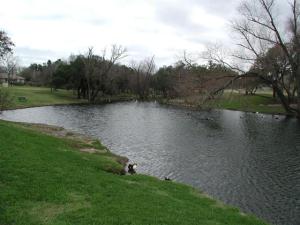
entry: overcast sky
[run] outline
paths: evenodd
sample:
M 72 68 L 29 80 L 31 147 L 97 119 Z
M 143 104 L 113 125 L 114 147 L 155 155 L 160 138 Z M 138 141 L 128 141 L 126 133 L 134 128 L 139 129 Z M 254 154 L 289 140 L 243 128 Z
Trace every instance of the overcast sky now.
M 127 47 L 128 55 L 127 62 L 133 59 L 138 60 L 148 56 L 155 55 L 157 65 L 167 65 L 176 61 L 176 57 L 184 50 L 192 52 L 201 51 L 208 42 L 220 41 L 230 43 L 228 25 L 228 21 L 236 10 L 238 0 L 134 0 L 83 0 L 79 1 L 69 0 L 9 0 L 1 2 L 0 15 L 0 28 L 6 31 L 16 45 L 15 52 L 23 66 L 35 62 L 39 63 L 60 58 L 66 59 L 71 54 L 85 53 L 88 47 L 93 46 L 96 52 L 100 54 L 101 50 L 114 44 L 119 44 Z

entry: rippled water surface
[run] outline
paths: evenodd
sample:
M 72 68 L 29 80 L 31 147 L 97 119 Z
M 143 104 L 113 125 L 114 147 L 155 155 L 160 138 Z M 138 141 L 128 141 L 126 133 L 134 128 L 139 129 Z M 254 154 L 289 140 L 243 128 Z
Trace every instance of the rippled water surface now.
M 244 212 L 250 212 L 275 224 L 300 225 L 300 123 L 295 119 L 258 114 L 229 111 L 219 111 L 201 112 L 164 106 L 154 103 L 128 102 L 97 106 L 56 106 L 25 109 L 4 112 L 0 117 L 7 120 L 40 123 L 62 126 L 68 129 L 98 138 L 115 153 L 126 156 L 133 162 L 138 162 L 138 172 L 152 175 L 162 178 L 166 176 L 183 183 L 189 184 L 206 192 L 225 203 L 240 207 Z

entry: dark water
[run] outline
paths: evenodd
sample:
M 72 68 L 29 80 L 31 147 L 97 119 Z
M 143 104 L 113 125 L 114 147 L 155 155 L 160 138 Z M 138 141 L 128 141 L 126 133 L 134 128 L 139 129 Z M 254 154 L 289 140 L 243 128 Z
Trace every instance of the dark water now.
M 300 225 L 300 123 L 295 119 L 258 114 L 228 111 L 198 112 L 164 106 L 154 103 L 147 103 L 129 102 L 98 106 L 60 106 L 33 108 L 4 112 L 0 118 L 8 120 L 43 123 L 61 126 L 85 134 L 98 138 L 114 152 L 126 156 L 133 162 L 138 163 L 138 172 L 152 175 L 163 178 L 167 176 L 177 181 L 189 184 L 204 191 L 226 203 L 237 206 L 246 212 L 250 212 L 275 224 Z

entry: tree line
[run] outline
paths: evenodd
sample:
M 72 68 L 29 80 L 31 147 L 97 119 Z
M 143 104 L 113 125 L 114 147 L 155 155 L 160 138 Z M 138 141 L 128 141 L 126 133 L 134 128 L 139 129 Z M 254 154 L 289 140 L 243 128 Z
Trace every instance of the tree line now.
M 106 58 L 106 53 L 99 55 L 94 54 L 93 49 L 88 49 L 87 53 L 83 55 L 71 55 L 68 60 L 64 61 L 60 59 L 53 62 L 49 60 L 42 64 L 32 64 L 23 70 L 20 75 L 25 78 L 27 84 L 50 87 L 52 91 L 61 88 L 69 89 L 74 91 L 79 99 L 81 98 L 86 99 L 91 103 L 96 102 L 99 97 L 123 94 L 129 94 L 134 95 L 143 100 L 151 98 L 171 98 L 208 93 L 210 89 L 214 88 L 217 83 L 210 80 L 220 78 L 225 74 L 229 75 L 237 74 L 232 70 L 225 67 L 223 65 L 214 63 L 210 61 L 207 65 L 197 65 L 199 64 L 190 65 L 182 60 L 173 65 L 156 68 L 154 56 L 150 57 L 138 62 L 133 62 L 129 65 L 119 64 L 119 60 L 126 56 L 126 51 L 123 47 L 114 45 L 111 49 L 110 56 Z

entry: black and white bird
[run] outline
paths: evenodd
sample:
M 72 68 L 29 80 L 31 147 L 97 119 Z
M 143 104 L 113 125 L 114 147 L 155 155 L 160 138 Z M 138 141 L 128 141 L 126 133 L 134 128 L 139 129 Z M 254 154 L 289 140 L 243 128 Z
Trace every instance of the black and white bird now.
M 128 172 L 132 174 L 135 173 L 137 172 L 135 171 L 137 167 L 137 164 L 135 163 L 131 164 L 128 164 Z

